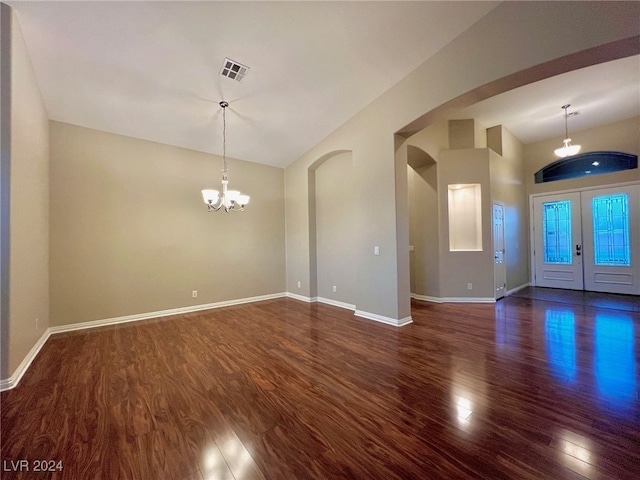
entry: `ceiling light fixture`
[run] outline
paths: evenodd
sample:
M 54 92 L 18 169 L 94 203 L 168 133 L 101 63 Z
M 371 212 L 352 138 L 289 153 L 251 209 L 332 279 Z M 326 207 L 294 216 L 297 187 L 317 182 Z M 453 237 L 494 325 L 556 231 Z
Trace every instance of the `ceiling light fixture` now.
M 227 190 L 228 180 L 228 169 L 226 159 L 226 109 L 229 105 L 225 100 L 218 103 L 223 110 L 223 158 L 222 181 L 222 196 L 218 190 L 208 189 L 202 190 L 203 198 L 208 207 L 208 211 L 217 211 L 224 207 L 224 212 L 237 211 L 242 211 L 251 198 L 247 195 L 243 195 L 239 191 L 231 190 Z
M 565 138 L 563 141 L 563 147 L 554 150 L 555 155 L 562 158 L 569 156 L 575 155 L 580 151 L 581 147 L 580 145 L 571 145 L 571 138 L 569 138 L 568 131 L 567 121 L 568 115 L 567 110 L 570 104 L 566 104 L 561 107 L 564 111 L 565 127 Z

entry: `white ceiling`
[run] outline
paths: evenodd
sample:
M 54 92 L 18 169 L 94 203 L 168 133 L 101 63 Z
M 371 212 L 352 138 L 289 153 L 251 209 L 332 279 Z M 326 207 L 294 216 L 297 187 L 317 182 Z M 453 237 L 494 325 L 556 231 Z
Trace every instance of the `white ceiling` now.
M 228 101 L 227 156 L 280 167 L 287 166 L 499 4 L 495 2 L 52 2 L 9 2 L 17 14 L 50 119 L 216 154 L 222 154 L 220 99 Z M 640 111 L 640 60 L 636 57 L 615 62 L 615 70 L 589 67 L 513 91 L 451 115 L 461 118 L 475 117 L 485 126 L 503 124 L 525 143 L 562 135 L 562 104 L 571 102 L 581 115 L 570 120 L 570 131 L 637 115 Z M 251 67 L 242 84 L 219 75 L 225 56 Z
M 450 119 L 473 118 L 485 127 L 503 125 L 525 144 L 531 143 L 555 137 L 564 137 L 564 116 L 563 105 L 570 104 L 569 113 L 577 111 L 578 115 L 569 117 L 568 122 L 569 133 L 587 129 L 640 115 L 640 56 L 634 56 L 584 68 L 546 79 L 490 98 L 464 109 L 448 111 L 445 116 Z

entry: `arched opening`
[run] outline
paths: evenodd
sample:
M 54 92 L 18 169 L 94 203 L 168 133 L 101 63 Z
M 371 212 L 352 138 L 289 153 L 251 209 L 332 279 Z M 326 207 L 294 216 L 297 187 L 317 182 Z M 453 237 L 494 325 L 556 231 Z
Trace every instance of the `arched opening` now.
M 437 163 L 434 158 L 422 149 L 412 145 L 407 145 L 407 170 L 409 209 L 409 251 L 411 295 L 417 298 L 436 298 L 440 296 L 439 283 L 439 243 L 438 200 Z
M 525 178 L 524 174 L 528 167 L 522 154 L 517 167 L 509 156 L 513 135 L 500 124 L 481 125 L 486 133 L 483 146 L 470 135 L 473 145 L 462 147 L 447 143 L 446 126 L 437 127 L 453 119 L 460 122 L 473 121 L 473 116 L 452 117 L 451 112 L 457 112 L 485 100 L 558 75 L 587 67 L 637 55 L 637 49 L 632 48 L 630 38 L 574 54 L 519 72 L 473 90 L 433 109 L 399 130 L 396 134 L 409 144 L 419 137 L 416 144 L 433 154 L 434 163 L 438 163 L 442 151 L 454 148 L 489 149 L 489 176 L 487 186 L 490 192 L 490 200 L 502 202 L 505 206 L 505 222 L 507 243 L 512 252 L 507 258 L 507 292 L 528 285 L 530 265 L 527 253 L 528 247 L 527 195 L 532 192 L 529 183 L 533 183 L 533 176 Z M 568 163 L 556 162 L 543 171 L 549 175 L 557 175 L 559 166 L 565 169 L 579 169 L 581 176 L 593 176 L 598 165 L 604 166 L 598 173 L 620 172 L 624 169 L 637 168 L 637 159 L 607 153 L 608 159 L 601 161 L 594 157 L 602 152 L 589 152 Z M 481 301 L 486 295 L 475 295 L 476 280 L 464 280 L 459 270 L 451 271 L 442 262 L 434 264 L 441 268 L 440 276 L 448 282 L 452 276 L 462 287 L 452 295 L 446 291 L 450 288 L 435 284 L 430 291 L 438 293 L 424 296 L 424 300 L 432 296 L 441 301 Z M 419 298 L 419 273 L 423 266 L 417 267 L 419 257 L 414 222 L 415 213 L 409 213 L 409 221 L 411 266 L 409 270 L 411 290 L 414 298 Z M 447 230 L 440 220 L 432 219 L 424 229 L 428 231 L 440 230 L 441 234 Z M 440 235 L 441 255 L 452 256 Z M 482 272 L 469 273 L 472 268 L 466 263 L 465 272 L 470 278 L 474 275 L 479 276 Z M 398 203 L 403 202 L 404 192 L 398 189 L 397 196 Z M 441 196 L 440 214 L 447 213 Z M 431 167 L 441 176 L 444 171 L 439 166 Z M 424 134 L 427 129 L 433 130 L 430 139 Z M 447 179 L 448 183 L 466 183 L 453 179 Z M 407 162 L 411 167 L 409 149 L 407 149 Z M 416 208 L 410 204 L 410 212 Z M 519 148 L 524 150 L 524 143 Z
M 310 252 L 310 297 L 323 302 L 354 309 L 353 300 L 354 296 L 355 270 L 353 265 L 355 238 L 353 200 L 353 168 L 351 151 L 341 150 L 332 152 L 321 157 L 310 166 L 308 178 L 309 184 L 309 230 Z

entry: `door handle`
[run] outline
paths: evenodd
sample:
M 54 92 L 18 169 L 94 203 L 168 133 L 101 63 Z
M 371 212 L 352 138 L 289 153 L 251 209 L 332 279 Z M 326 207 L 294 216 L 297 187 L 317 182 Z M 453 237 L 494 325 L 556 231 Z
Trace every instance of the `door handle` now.
M 580 256 L 581 254 L 581 245 L 576 245 L 576 256 Z

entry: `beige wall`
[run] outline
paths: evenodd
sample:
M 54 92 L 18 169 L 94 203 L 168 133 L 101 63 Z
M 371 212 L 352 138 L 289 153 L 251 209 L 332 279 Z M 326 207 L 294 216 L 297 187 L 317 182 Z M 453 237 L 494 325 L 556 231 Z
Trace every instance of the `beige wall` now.
M 436 163 L 416 169 L 407 166 L 408 180 L 410 245 L 415 248 L 410 254 L 411 292 L 419 295 L 440 298 L 439 245 L 440 240 L 439 229 L 437 172 Z
M 543 167 L 559 159 L 553 154 L 554 150 L 562 145 L 563 135 L 556 138 L 526 145 L 524 151 L 526 168 L 525 177 L 528 194 L 533 194 L 581 188 L 640 180 L 640 169 L 636 169 L 613 173 L 582 177 L 582 178 L 537 184 L 534 181 L 534 174 Z M 573 144 L 577 144 L 582 146 L 581 152 L 611 150 L 640 155 L 640 117 L 635 117 L 606 125 L 577 132 L 570 131 Z
M 8 375 L 12 374 L 49 325 L 49 154 L 48 119 L 30 60 L 15 15 L 13 15 L 11 25 L 11 94 L 10 185 L 9 304 L 9 366 Z
M 440 298 L 440 251 L 439 247 L 440 239 L 439 211 L 438 207 L 437 162 L 442 151 L 449 149 L 449 121 L 441 120 L 435 122 L 407 139 L 399 150 L 399 160 L 406 157 L 409 164 L 407 171 L 408 181 L 407 185 L 409 218 L 409 243 L 414 249 L 409 253 L 410 263 L 410 292 L 417 295 Z M 418 161 L 411 158 L 413 156 L 418 157 Z
M 347 152 L 329 158 L 315 170 L 316 217 L 317 279 L 317 296 L 346 303 L 353 297 L 355 277 L 353 269 L 354 219 L 353 205 L 351 198 L 353 189 L 352 162 L 351 153 Z M 336 286 L 336 293 L 333 292 L 332 286 Z
M 398 160 L 394 134 L 446 103 L 473 91 L 500 91 L 507 77 L 523 83 L 544 77 L 543 71 L 555 71 L 571 64 L 571 56 L 603 44 L 640 34 L 637 2 L 504 2 L 286 169 L 284 176 L 281 170 L 239 161 L 230 162 L 231 185 L 253 196 L 247 211 L 241 214 L 207 214 L 199 194 L 200 188 L 219 185 L 219 157 L 52 122 L 50 126 L 50 222 L 47 206 L 47 122 L 40 96 L 17 25 L 12 38 L 12 73 L 11 150 L 10 269 L 9 374 L 15 369 L 48 324 L 50 307 L 52 326 L 286 291 L 308 295 L 317 293 L 316 222 L 314 216 L 315 182 L 309 182 L 310 172 L 320 161 L 338 152 L 351 151 L 353 181 L 353 291 L 342 300 L 362 311 L 397 320 L 410 316 L 408 242 L 409 238 L 406 165 Z M 525 149 L 526 162 L 539 157 L 533 147 Z M 580 25 L 567 27 L 564 18 L 580 17 Z M 285 279 L 285 220 L 282 207 L 286 204 L 286 284 Z M 51 302 L 46 279 L 50 264 Z M 380 256 L 373 256 L 373 246 L 380 246 Z M 588 144 L 576 132 L 576 143 Z M 190 298 L 193 289 L 200 291 L 197 299 Z M 40 329 L 35 329 L 35 317 L 40 319 Z M 604 23 L 617 28 L 600 28 Z M 553 60 L 553 69 L 544 69 Z M 3 324 L 3 340 L 8 336 Z
M 9 370 L 9 242 L 9 229 L 10 213 L 9 209 L 10 165 L 10 136 L 11 114 L 10 104 L 11 46 L 11 10 L 6 4 L 0 3 L 0 379 L 7 379 L 11 374 Z
M 499 129 L 501 155 L 493 155 L 490 163 L 491 185 L 491 192 L 492 200 L 502 202 L 505 208 L 505 217 L 504 221 L 505 233 L 505 252 L 507 287 L 507 291 L 529 283 L 528 215 L 528 203 L 525 185 L 525 172 L 524 145 L 504 127 L 499 126 L 489 130 Z
M 55 326 L 283 292 L 285 287 L 284 252 L 284 190 L 282 169 L 229 159 L 230 186 L 250 195 L 252 199 L 244 212 L 208 213 L 200 193 L 203 188 L 220 188 L 222 158 L 193 151 L 51 121 L 50 125 L 51 145 L 51 320 Z M 198 290 L 198 298 L 192 298 L 191 290 Z
M 637 18 L 638 6 L 632 3 L 588 2 L 505 2 L 499 6 L 300 158 L 286 169 L 285 178 L 287 193 L 287 290 L 296 291 L 296 280 L 307 284 L 307 295 L 312 262 L 309 247 L 309 189 L 307 179 L 310 165 L 333 151 L 348 150 L 353 151 L 353 172 L 356 179 L 354 202 L 357 229 L 354 259 L 357 289 L 351 301 L 358 309 L 394 319 L 401 319 L 410 315 L 408 246 L 399 243 L 409 225 L 402 225 L 407 210 L 406 167 L 404 185 L 397 174 L 396 146 L 392 135 L 444 103 L 484 86 L 495 84 L 497 94 L 506 85 L 497 81 L 531 68 L 517 78 L 521 83 L 531 74 L 530 80 L 545 78 L 541 64 L 640 33 L 640 26 L 630 18 Z M 567 27 L 564 18 L 580 18 L 580 25 Z M 373 245 L 380 245 L 380 256 L 373 257 Z M 570 61 L 554 63 L 554 69 L 560 69 Z M 615 29 L 600 27 L 604 24 L 616 25 Z
M 488 149 L 460 149 L 442 151 L 438 163 L 438 189 L 440 220 L 440 293 L 443 298 L 494 298 L 491 216 L 490 159 L 495 153 Z M 482 251 L 450 251 L 448 203 L 448 186 L 456 184 L 481 184 L 481 194 Z M 473 285 L 471 291 L 466 287 L 469 282 Z

